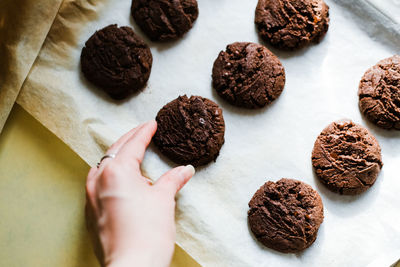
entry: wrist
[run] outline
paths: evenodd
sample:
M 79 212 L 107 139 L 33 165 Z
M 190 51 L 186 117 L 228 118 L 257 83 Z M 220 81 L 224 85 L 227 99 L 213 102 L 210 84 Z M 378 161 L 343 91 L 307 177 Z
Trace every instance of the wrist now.
M 107 267 L 156 267 L 154 266 L 164 267 L 169 266 L 169 262 L 165 262 L 165 264 L 161 264 L 159 256 L 153 255 L 147 251 L 142 251 L 142 253 L 133 253 L 129 255 L 123 256 L 120 255 L 116 256 L 105 265 Z
M 146 262 L 145 261 L 143 258 L 139 259 L 138 257 L 134 257 L 131 255 L 128 257 L 114 257 L 116 258 L 108 262 L 105 266 L 108 267 L 128 267 L 141 266 L 148 267 L 146 266 L 151 266 L 150 263 Z
M 156 240 L 152 239 L 152 241 L 146 240 L 141 240 L 140 245 L 134 244 L 126 245 L 117 249 L 106 258 L 106 267 L 168 267 L 172 259 L 174 248 L 174 241 L 170 242 L 165 240 Z

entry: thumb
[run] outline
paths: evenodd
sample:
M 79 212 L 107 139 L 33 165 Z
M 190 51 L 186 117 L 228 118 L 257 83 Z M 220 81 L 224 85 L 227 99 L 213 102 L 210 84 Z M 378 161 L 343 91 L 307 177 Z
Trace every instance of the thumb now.
M 177 167 L 167 172 L 158 179 L 155 185 L 155 186 L 167 191 L 171 195 L 175 196 L 179 191 L 190 179 L 195 173 L 195 168 L 191 165 L 186 165 L 188 166 L 183 166 Z

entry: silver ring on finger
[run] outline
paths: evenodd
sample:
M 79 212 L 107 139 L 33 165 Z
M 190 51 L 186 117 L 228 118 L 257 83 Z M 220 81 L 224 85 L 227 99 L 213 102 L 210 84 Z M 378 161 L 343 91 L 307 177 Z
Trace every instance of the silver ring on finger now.
M 101 161 L 97 163 L 97 168 L 99 168 L 101 163 L 102 163 L 102 161 L 108 158 L 113 159 L 116 157 L 116 154 L 107 154 L 103 156 L 100 160 Z

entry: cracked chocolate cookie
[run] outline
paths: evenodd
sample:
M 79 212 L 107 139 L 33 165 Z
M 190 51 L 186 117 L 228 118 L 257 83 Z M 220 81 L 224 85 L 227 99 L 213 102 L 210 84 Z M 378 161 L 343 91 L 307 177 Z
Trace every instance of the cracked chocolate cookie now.
M 214 63 L 212 74 L 213 84 L 214 88 L 220 96 L 232 104 L 236 106 L 252 109 L 264 107 L 269 104 L 281 94 L 285 84 L 285 71 L 279 59 L 265 47 L 259 44 L 244 42 L 236 42 L 227 46 L 226 51 L 221 51 Z
M 361 80 L 359 87 L 359 106 L 362 113 L 372 122 L 378 126 L 385 129 L 391 129 L 400 130 L 400 55 L 395 55 L 391 57 L 380 61 L 374 66 L 367 70 Z
M 315 143 L 312 153 L 312 163 L 317 176 L 331 191 L 347 195 L 353 195 L 361 193 L 370 188 L 374 183 L 383 165 L 381 155 L 381 150 L 377 140 L 367 129 L 350 121 L 346 120 L 332 123 L 325 128 L 318 137 Z
M 131 94 L 143 88 L 149 79 L 152 65 L 152 55 L 149 48 L 140 37 L 136 35 L 132 29 L 128 27 L 119 27 L 116 25 L 109 25 L 93 34 L 86 43 L 81 54 L 81 68 L 83 73 L 88 80 L 103 90 L 113 98 L 118 100 L 125 98 Z
M 255 21 L 260 37 L 275 47 L 282 49 L 291 50 L 300 48 L 305 46 L 312 42 L 317 43 L 320 41 L 327 31 L 329 26 L 329 8 L 323 0 L 259 0 L 255 14 Z
M 302 251 L 312 245 L 316 239 L 320 225 L 323 221 L 323 204 L 320 195 L 309 185 L 297 180 L 289 179 L 281 179 L 275 183 L 270 181 L 261 186 L 249 202 L 248 221 L 250 228 L 256 239 L 264 245 L 272 249 L 285 253 L 294 253 Z
M 185 95 L 177 98 L 164 106 L 158 113 L 156 119 L 158 126 L 156 133 L 153 140 L 155 144 L 163 154 L 176 163 L 184 165 L 190 164 L 196 166 L 204 165 L 212 161 L 215 161 L 224 142 L 225 123 L 224 122 L 222 111 L 217 104 L 210 100 L 199 96 L 192 96 L 189 98 Z
M 196 0 L 133 0 L 131 10 L 132 15 L 138 25 L 152 41 L 167 41 L 179 38 L 191 29 L 195 20 L 197 19 L 199 11 L 198 10 L 198 5 Z

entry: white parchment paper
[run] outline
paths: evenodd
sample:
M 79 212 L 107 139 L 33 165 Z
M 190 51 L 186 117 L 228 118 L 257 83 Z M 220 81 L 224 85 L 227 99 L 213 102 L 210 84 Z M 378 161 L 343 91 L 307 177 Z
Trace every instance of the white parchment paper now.
M 381 130 L 364 120 L 359 113 L 357 91 L 360 78 L 367 69 L 378 61 L 399 52 L 400 36 L 397 23 L 369 1 L 353 0 L 326 1 L 330 6 L 331 22 L 328 34 L 320 44 L 295 52 L 284 52 L 273 50 L 280 58 L 286 70 L 287 83 L 282 95 L 270 107 L 256 111 L 247 111 L 230 106 L 217 96 L 211 88 L 211 73 L 212 65 L 219 52 L 228 44 L 235 41 L 260 42 L 253 23 L 256 0 L 199 0 L 200 15 L 193 28 L 182 40 L 165 44 L 149 43 L 154 57 L 153 69 L 147 88 L 141 93 L 123 102 L 114 102 L 84 79 L 80 71 L 79 57 L 84 43 L 94 31 L 110 24 L 131 25 L 140 35 L 144 36 L 130 17 L 130 0 L 79 1 L 65 0 L 41 52 L 22 90 L 18 102 L 73 149 L 90 164 L 95 164 L 108 146 L 126 131 L 142 122 L 153 119 L 163 105 L 182 94 L 199 95 L 212 99 L 223 108 L 226 125 L 226 141 L 216 163 L 197 169 L 196 175 L 179 195 L 177 210 L 178 243 L 202 265 L 209 266 L 365 266 L 381 255 L 400 255 L 400 209 L 399 205 L 400 183 L 400 133 Z M 301 179 L 320 191 L 325 208 L 325 218 L 315 244 L 302 253 L 285 255 L 260 246 L 251 235 L 247 223 L 247 204 L 255 191 L 267 180 L 277 180 L 283 177 Z M 384 167 L 376 183 L 368 192 L 356 197 L 342 196 L 329 192 L 314 176 L 311 164 L 311 152 L 315 139 L 324 127 L 333 121 L 348 118 L 367 127 L 378 139 L 382 148 Z M 154 179 L 174 165 L 159 153 L 152 145 L 147 153 L 142 167 L 145 174 Z M 394 1 L 391 7 L 400 11 L 399 4 Z

